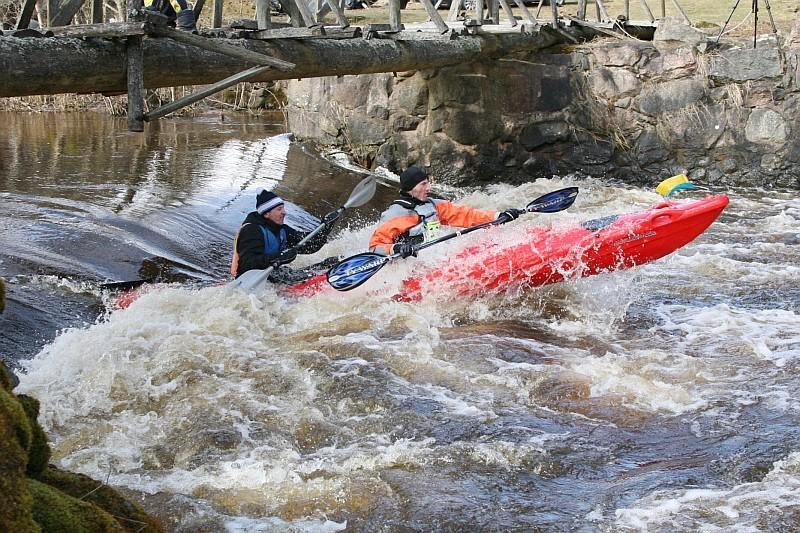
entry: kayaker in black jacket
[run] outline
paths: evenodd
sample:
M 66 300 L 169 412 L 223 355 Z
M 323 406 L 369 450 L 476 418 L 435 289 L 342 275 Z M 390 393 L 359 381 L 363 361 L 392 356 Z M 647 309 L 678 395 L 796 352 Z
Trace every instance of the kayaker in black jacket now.
M 285 265 L 292 262 L 298 254 L 310 254 L 316 252 L 326 243 L 333 224 L 327 224 L 323 230 L 300 248 L 294 248 L 308 233 L 298 231 L 284 223 L 285 215 L 284 200 L 269 191 L 263 190 L 257 195 L 255 211 L 249 213 L 243 222 L 234 240 L 234 251 L 230 274 L 237 277 L 250 270 L 263 270 L 274 264 Z M 294 270 L 284 266 L 277 267 L 269 276 L 270 281 L 280 283 L 293 283 L 303 281 L 311 277 L 320 271 L 328 268 L 338 261 L 337 256 L 303 269 Z

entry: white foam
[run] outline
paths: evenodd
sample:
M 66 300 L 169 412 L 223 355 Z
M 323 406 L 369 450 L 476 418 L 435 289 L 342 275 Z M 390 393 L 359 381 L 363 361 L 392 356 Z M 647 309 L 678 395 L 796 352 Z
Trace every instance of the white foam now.
M 658 490 L 641 499 L 633 506 L 615 510 L 616 526 L 620 528 L 632 528 L 642 531 L 667 528 L 675 530 L 746 532 L 763 530 L 763 524 L 778 523 L 782 513 L 793 513 L 800 505 L 800 453 L 794 452 L 784 459 L 774 463 L 773 468 L 761 482 L 743 483 L 730 488 L 718 488 L 714 487 L 684 490 Z

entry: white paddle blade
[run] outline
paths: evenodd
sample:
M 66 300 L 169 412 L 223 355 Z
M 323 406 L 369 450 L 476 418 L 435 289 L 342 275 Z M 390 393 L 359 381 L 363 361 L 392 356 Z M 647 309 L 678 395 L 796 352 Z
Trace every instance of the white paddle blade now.
M 348 199 L 343 206 L 345 208 L 358 207 L 363 205 L 372 199 L 376 191 L 376 180 L 374 176 L 368 176 L 359 183 L 356 186 Z
M 274 267 L 270 267 L 263 270 L 249 270 L 231 282 L 228 286 L 231 288 L 238 289 L 246 292 L 253 293 L 262 292 L 266 289 L 269 275 L 272 271 Z

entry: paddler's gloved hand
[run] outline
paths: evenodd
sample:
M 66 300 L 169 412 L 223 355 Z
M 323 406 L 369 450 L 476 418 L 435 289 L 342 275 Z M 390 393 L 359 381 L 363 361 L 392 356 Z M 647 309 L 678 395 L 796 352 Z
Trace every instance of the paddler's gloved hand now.
M 336 210 L 331 212 L 327 214 L 322 218 L 322 222 L 327 226 L 331 226 L 335 222 L 337 221 L 341 214 L 340 210 Z
M 283 265 L 290 263 L 295 260 L 297 256 L 297 252 L 295 248 L 288 248 L 281 253 L 275 260 L 276 264 Z
M 517 218 L 526 211 L 514 208 L 511 208 L 506 210 L 499 213 L 496 220 L 500 220 L 509 221 L 517 219 Z
M 412 244 L 408 243 L 395 243 L 392 248 L 392 254 L 399 254 L 402 258 L 406 258 L 410 256 L 417 256 L 416 252 Z

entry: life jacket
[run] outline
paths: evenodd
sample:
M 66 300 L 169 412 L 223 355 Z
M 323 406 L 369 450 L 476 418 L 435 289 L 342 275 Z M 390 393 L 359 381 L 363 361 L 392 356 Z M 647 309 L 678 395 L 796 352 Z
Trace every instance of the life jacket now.
M 262 225 L 258 225 L 264 239 L 264 253 L 268 259 L 275 259 L 288 245 L 288 236 L 285 228 L 281 227 L 277 236 Z M 250 222 L 242 225 L 235 235 L 233 243 L 233 252 L 230 271 L 232 276 L 236 277 L 238 271 L 239 255 L 237 246 L 239 234 L 241 229 Z
M 424 202 L 419 202 L 403 198 L 399 198 L 394 201 L 384 214 L 384 218 L 388 219 L 397 216 L 406 215 L 412 212 L 418 216 L 418 223 L 410 228 L 404 233 L 397 238 L 397 242 L 408 242 L 412 244 L 420 244 L 431 240 L 439 236 L 441 227 L 441 223 L 435 203 L 437 200 L 429 199 Z

